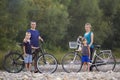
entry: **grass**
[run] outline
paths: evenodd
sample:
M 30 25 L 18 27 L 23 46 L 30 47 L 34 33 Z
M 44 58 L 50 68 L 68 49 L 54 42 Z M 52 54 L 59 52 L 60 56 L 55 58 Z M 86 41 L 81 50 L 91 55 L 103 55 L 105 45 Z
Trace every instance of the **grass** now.
M 52 50 L 54 51 L 48 50 L 47 52 L 53 55 L 57 60 L 60 65 L 61 62 L 63 57 L 67 52 L 68 51 L 64 51 L 58 48 L 59 49 Z
M 120 59 L 120 48 L 117 48 L 113 50 L 113 55 L 114 55 L 116 59 Z
M 53 50 L 46 50 L 46 51 L 54 56 L 58 61 L 58 63 L 61 63 L 61 61 L 63 57 L 66 53 L 70 52 L 70 50 L 66 51 L 61 50 L 61 48 L 57 48 Z M 3 69 L 2 65 L 3 61 L 3 59 L 5 55 L 7 52 L 8 51 L 0 51 L 0 69 Z M 112 49 L 113 55 L 114 55 L 116 59 L 120 59 L 120 48 L 118 48 L 113 50 Z
M 6 53 L 5 51 L 0 51 L 0 69 L 3 69 L 2 64 L 3 64 L 3 60 Z

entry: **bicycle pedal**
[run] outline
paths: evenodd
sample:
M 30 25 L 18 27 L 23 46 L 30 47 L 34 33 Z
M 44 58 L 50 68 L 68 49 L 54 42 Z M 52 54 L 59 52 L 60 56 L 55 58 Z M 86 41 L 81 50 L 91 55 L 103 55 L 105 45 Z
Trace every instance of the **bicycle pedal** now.
M 91 65 L 92 65 L 92 63 L 88 63 Z
M 19 59 L 19 61 L 25 61 L 23 59 Z

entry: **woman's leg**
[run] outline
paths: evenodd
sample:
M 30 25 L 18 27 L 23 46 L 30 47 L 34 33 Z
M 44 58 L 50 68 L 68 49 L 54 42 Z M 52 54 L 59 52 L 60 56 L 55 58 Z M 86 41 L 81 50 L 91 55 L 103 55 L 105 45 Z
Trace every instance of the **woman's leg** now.
M 92 48 L 90 48 L 90 60 L 92 60 L 93 54 L 94 49 Z
M 92 61 L 94 48 L 90 48 L 90 61 Z M 92 71 L 92 66 L 93 68 L 92 64 L 89 68 L 90 71 Z

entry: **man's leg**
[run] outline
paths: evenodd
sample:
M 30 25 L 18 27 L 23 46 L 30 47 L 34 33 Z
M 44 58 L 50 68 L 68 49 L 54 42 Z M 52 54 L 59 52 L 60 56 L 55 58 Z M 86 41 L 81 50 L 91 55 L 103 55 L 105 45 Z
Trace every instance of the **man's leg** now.
M 35 73 L 38 72 L 37 65 L 37 59 L 38 55 L 39 54 L 35 53 L 34 64 L 34 71 Z

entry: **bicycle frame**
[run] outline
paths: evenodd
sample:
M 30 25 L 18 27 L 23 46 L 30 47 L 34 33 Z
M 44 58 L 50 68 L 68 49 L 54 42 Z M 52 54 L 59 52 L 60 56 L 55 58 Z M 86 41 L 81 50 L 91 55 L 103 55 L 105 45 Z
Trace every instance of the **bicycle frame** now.
M 92 60 L 92 65 L 96 65 L 94 66 L 99 65 L 105 65 L 106 63 L 106 61 L 107 63 L 110 58 L 111 57 L 112 57 L 111 50 L 102 50 L 100 51 L 101 55 L 104 51 L 110 51 L 109 55 L 111 56 L 107 58 L 107 60 L 105 60 L 96 53 L 98 51 L 96 50 L 95 49 Z M 102 61 L 104 62 L 102 63 L 93 63 L 95 62 L 95 58 L 97 57 Z

